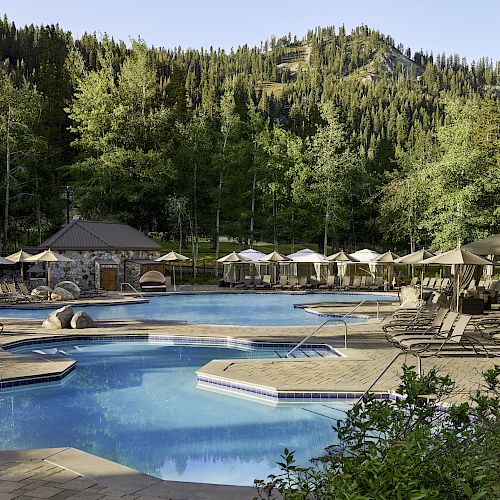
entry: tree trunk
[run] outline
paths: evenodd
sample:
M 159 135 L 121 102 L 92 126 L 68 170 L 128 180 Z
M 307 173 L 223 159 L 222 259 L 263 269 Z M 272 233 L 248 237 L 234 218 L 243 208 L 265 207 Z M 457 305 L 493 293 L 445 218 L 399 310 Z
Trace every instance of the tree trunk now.
M 11 109 L 9 104 L 8 110 L 6 132 L 6 171 L 5 194 L 4 221 L 2 244 L 2 249 L 5 251 L 7 248 L 8 237 L 9 223 L 9 214 L 10 192 L 10 121 Z
M 192 243 L 192 255 L 193 277 L 197 278 L 196 277 L 197 273 L 197 269 L 196 265 L 198 252 L 198 225 L 197 202 L 197 172 L 198 168 L 195 162 L 193 172 L 193 225 L 193 229 L 191 233 Z
M 216 221 L 215 254 L 215 273 L 218 277 L 218 264 L 217 260 L 219 257 L 219 251 L 220 245 L 219 241 L 220 235 L 220 219 L 221 205 L 222 187 L 223 179 L 222 170 L 220 170 L 219 175 L 218 197 L 217 200 Z
M 328 235 L 329 215 L 329 208 L 327 208 L 325 215 L 325 220 L 324 235 L 323 248 L 323 252 L 326 256 L 327 253 L 328 239 Z
M 254 240 L 254 230 L 255 208 L 255 201 L 256 179 L 256 173 L 254 169 L 254 173 L 252 187 L 251 211 L 250 230 L 250 248 L 253 248 Z

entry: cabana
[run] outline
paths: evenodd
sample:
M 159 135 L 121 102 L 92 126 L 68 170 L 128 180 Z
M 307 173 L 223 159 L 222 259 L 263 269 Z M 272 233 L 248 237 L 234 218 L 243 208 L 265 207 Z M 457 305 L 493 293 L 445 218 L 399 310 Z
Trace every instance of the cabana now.
M 246 276 L 250 276 L 252 278 L 260 274 L 267 269 L 267 263 L 263 263 L 259 261 L 266 255 L 263 253 L 253 249 L 248 249 L 238 253 L 233 252 L 217 260 L 218 262 L 223 263 L 223 281 L 231 285 L 243 282 Z
M 495 261 L 495 256 L 500 256 L 500 234 L 496 234 L 475 242 L 470 243 L 462 246 L 462 248 L 473 253 L 482 256 L 486 256 L 489 260 Z M 494 267 L 499 265 L 498 262 L 493 262 L 493 265 L 486 266 L 485 270 L 486 270 L 485 274 L 491 276 L 495 273 L 494 271 Z
M 389 285 L 393 283 L 395 262 L 399 257 L 399 256 L 390 251 L 389 251 L 374 258 L 372 262 L 376 263 L 376 268 L 374 269 L 378 275 L 381 269 L 382 275 Z
M 322 254 L 307 248 L 300 251 L 287 255 L 288 261 L 280 262 L 280 274 L 290 277 L 296 277 L 299 283 L 305 284 L 311 277 L 315 278 L 317 284 L 326 283 L 330 272 L 331 262 Z
M 344 274 L 347 276 L 365 275 L 375 277 L 377 269 L 377 264 L 372 261 L 381 255 L 374 251 L 367 249 L 362 249 L 349 255 L 359 262 L 345 262 L 344 269 Z
M 290 259 L 276 251 L 273 251 L 260 259 L 259 263 L 262 267 L 261 268 L 261 272 L 270 276 L 271 277 L 270 281 L 272 285 L 278 282 L 279 272 L 279 263 L 289 261 Z M 265 267 L 265 273 L 264 270 L 264 265 Z

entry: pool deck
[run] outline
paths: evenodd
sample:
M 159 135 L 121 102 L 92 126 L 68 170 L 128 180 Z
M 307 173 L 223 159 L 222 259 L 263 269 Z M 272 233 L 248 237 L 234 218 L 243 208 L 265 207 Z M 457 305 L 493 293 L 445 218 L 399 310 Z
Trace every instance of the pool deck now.
M 215 360 L 198 369 L 198 375 L 236 386 L 254 387 L 278 393 L 302 392 L 340 394 L 355 397 L 367 390 L 392 360 L 393 364 L 371 389 L 373 393 L 387 394 L 396 392 L 403 363 L 416 365 L 417 361 L 413 355 L 398 355 L 401 351 L 385 340 L 379 321 L 372 319 L 369 323 L 348 325 L 348 349 L 344 348 L 344 325 L 324 326 L 311 340 L 315 343 L 326 343 L 334 347 L 342 356 L 324 358 Z M 0 498 L 161 498 L 207 500 L 216 499 L 253 498 L 257 492 L 252 488 L 163 481 L 73 449 L 0 452 Z M 60 374 L 72 367 L 73 361 L 68 358 L 47 356 L 43 358 L 26 354 L 15 354 L 1 348 L 20 341 L 35 341 L 43 339 L 63 339 L 69 335 L 77 343 L 78 337 L 93 336 L 134 336 L 155 338 L 161 336 L 206 337 L 293 343 L 300 341 L 314 330 L 315 326 L 293 327 L 259 327 L 175 324 L 168 322 L 132 320 L 102 320 L 93 329 L 52 331 L 41 329 L 41 320 L 4 319 L 5 333 L 0 336 L 0 377 L 2 382 L 30 377 L 43 377 Z M 482 372 L 499 363 L 498 359 L 465 355 L 421 358 L 424 372 L 435 366 L 455 379 L 456 387 L 449 401 L 465 401 L 482 383 Z M 326 314 L 342 314 L 349 305 L 322 305 L 319 312 Z M 374 317 L 376 313 L 376 304 L 365 304 L 359 313 Z M 386 304 L 381 317 L 393 311 L 397 306 Z M 242 397 L 240 392 L 222 388 L 227 395 Z M 307 301 L 299 298 L 298 303 Z

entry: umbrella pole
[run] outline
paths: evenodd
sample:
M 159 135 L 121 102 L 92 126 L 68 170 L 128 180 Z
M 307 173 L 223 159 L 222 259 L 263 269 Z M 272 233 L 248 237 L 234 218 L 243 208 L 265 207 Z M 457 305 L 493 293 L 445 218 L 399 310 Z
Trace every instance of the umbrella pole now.
M 456 297 L 456 310 L 458 313 L 459 309 L 459 303 L 460 285 L 460 276 L 461 266 L 457 266 L 457 282 Z
M 173 274 L 173 286 L 174 292 L 176 291 L 176 287 L 175 274 L 175 266 L 176 265 L 172 264 Z

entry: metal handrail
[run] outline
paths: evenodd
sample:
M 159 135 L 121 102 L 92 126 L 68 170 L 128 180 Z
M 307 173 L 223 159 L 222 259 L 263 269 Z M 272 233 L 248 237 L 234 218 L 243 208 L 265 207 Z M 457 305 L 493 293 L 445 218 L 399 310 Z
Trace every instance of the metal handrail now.
M 345 318 L 355 311 L 358 307 L 367 302 L 376 302 L 377 306 L 377 319 L 379 319 L 379 301 L 370 299 L 366 299 L 358 304 L 340 318 L 330 318 L 323 323 L 301 341 L 284 356 L 287 357 L 292 354 L 295 350 L 299 348 L 308 340 L 314 335 L 324 326 L 330 322 L 341 322 L 345 325 L 344 340 L 344 348 L 347 348 L 347 324 Z
M 123 292 L 123 289 L 126 284 L 129 287 L 136 293 L 141 297 L 144 298 L 144 295 L 129 283 L 127 282 L 122 282 L 120 286 L 120 291 Z
M 382 371 L 375 379 L 371 384 L 363 393 L 354 406 L 358 405 L 369 392 L 376 384 L 393 364 L 396 360 L 398 358 L 403 355 L 413 354 L 418 359 L 417 368 L 418 376 L 421 377 L 422 375 L 422 366 L 421 361 L 422 363 L 421 357 L 419 352 L 409 350 L 407 351 L 402 351 L 397 353 L 391 360 L 388 365 L 386 365 Z

